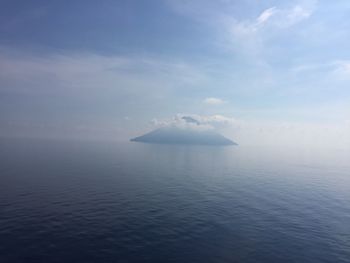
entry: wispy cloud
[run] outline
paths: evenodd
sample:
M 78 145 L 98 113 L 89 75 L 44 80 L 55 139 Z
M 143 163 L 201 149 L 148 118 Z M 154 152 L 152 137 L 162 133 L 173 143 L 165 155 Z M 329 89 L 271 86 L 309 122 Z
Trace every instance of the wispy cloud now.
M 142 127 L 154 116 L 156 125 L 175 123 L 197 127 L 197 123 L 188 124 L 183 117 L 193 118 L 203 128 L 218 127 L 224 123 L 235 123 L 232 119 L 225 117 L 232 114 L 244 119 L 258 119 L 262 122 L 253 127 L 257 132 L 253 137 L 257 139 L 260 129 L 273 141 L 276 135 L 275 128 L 283 133 L 292 125 L 265 125 L 267 120 L 280 121 L 298 120 L 308 122 L 342 121 L 349 118 L 350 78 L 349 52 L 346 44 L 349 36 L 347 15 L 350 9 L 349 1 L 288 0 L 283 1 L 187 0 L 166 0 L 169 5 L 152 5 L 150 13 L 144 15 L 142 6 L 138 11 L 141 15 L 130 23 L 128 14 L 118 25 L 120 31 L 97 24 L 93 31 L 102 36 L 99 42 L 80 50 L 79 43 L 89 37 L 91 33 L 79 35 L 85 20 L 70 21 L 71 14 L 56 17 L 65 17 L 72 23 L 72 27 L 51 38 L 52 26 L 58 23 L 50 18 L 50 9 L 34 12 L 22 21 L 7 19 L 0 28 L 9 34 L 2 34 L 3 43 L 14 43 L 13 47 L 0 47 L 0 95 L 5 94 L 1 103 L 0 120 L 2 124 L 8 121 L 48 123 L 76 124 L 97 127 L 113 124 L 120 129 L 127 127 L 133 132 Z M 46 17 L 46 21 L 34 37 L 23 33 L 37 27 L 37 21 Z M 172 116 L 177 112 L 199 112 L 204 115 L 183 114 L 170 119 L 163 119 L 164 116 Z M 151 35 L 137 26 L 145 22 L 145 28 L 152 29 Z M 154 23 L 164 20 L 164 14 L 169 14 L 167 22 L 159 26 Z M 245 134 L 249 134 L 251 127 L 242 125 Z M 129 5 L 116 5 L 121 11 Z M 326 110 L 320 110 L 323 104 L 330 105 Z M 148 14 L 157 18 L 150 23 Z M 36 22 L 29 27 L 23 26 L 31 21 Z M 62 42 L 54 43 L 57 37 L 62 37 Z M 105 20 L 113 22 L 116 15 Z M 15 12 L 18 18 L 22 18 L 23 14 Z M 305 130 L 318 131 L 307 126 Z M 95 19 L 105 18 L 104 13 Z M 169 30 L 174 34 L 166 35 Z M 219 112 L 224 115 L 212 115 Z
M 334 66 L 333 74 L 338 78 L 342 80 L 350 80 L 350 60 L 340 60 L 332 63 Z
M 205 98 L 203 101 L 204 104 L 211 105 L 221 105 L 226 103 L 228 102 L 224 100 L 219 98 L 211 97 L 207 97 L 209 98 Z
M 149 57 L 117 56 L 104 56 L 91 53 L 74 53 L 42 55 L 24 54 L 16 54 L 3 48 L 0 51 L 0 79 L 2 83 L 0 89 L 9 89 L 6 87 L 11 87 L 9 91 L 14 92 L 25 92 L 29 91 L 38 92 L 42 91 L 47 92 L 58 91 L 86 91 L 108 89 L 112 89 L 126 93 L 132 94 L 136 92 L 140 95 L 144 94 L 151 95 L 150 89 L 154 91 L 153 94 L 160 94 L 160 91 L 168 90 L 179 85 L 186 87 L 192 87 L 198 85 L 206 79 L 205 75 L 197 66 L 181 61 L 160 59 Z
M 268 21 L 277 11 L 278 13 L 278 9 L 276 7 L 273 7 L 269 8 L 262 12 L 258 18 L 256 19 L 257 25 L 261 25 Z
M 273 41 L 284 35 L 286 31 L 309 19 L 318 7 L 318 0 L 306 0 L 282 1 L 267 7 L 264 3 L 258 5 L 254 2 L 246 1 L 241 2 L 233 1 L 200 1 L 196 0 L 192 1 L 181 1 L 168 0 L 172 8 L 177 12 L 187 16 L 197 22 L 206 26 L 212 35 L 212 39 L 219 48 L 243 57 L 254 60 L 260 59 L 259 63 L 262 64 L 266 63 L 264 56 L 278 44 Z M 255 10 L 260 6 L 261 7 L 260 14 L 250 10 Z
M 336 60 L 328 61 L 321 63 L 302 64 L 294 67 L 291 70 L 292 73 L 299 74 L 316 74 L 322 72 L 322 79 L 325 80 L 327 79 L 332 81 L 335 83 L 338 81 L 343 81 L 350 80 L 350 60 L 343 59 L 345 60 Z
M 90 52 L 38 54 L 21 52 L 0 47 L 0 94 L 4 94 L 12 99 L 2 105 L 0 116 L 1 127 L 8 126 L 15 127 L 5 124 L 13 120 L 19 123 L 26 121 L 31 122 L 33 127 L 39 127 L 43 123 L 50 125 L 59 122 L 68 127 L 74 127 L 74 119 L 78 123 L 88 123 L 93 126 L 101 126 L 108 127 L 115 126 L 125 130 L 134 131 L 137 123 L 147 119 L 159 112 L 173 114 L 176 107 L 185 94 L 194 94 L 193 90 L 204 85 L 207 76 L 201 67 L 175 58 L 164 58 L 148 56 L 114 55 L 105 56 Z M 62 131 L 62 136 L 69 135 L 68 128 Z
M 268 26 L 272 29 L 282 29 L 290 27 L 295 25 L 310 17 L 314 11 L 316 4 L 316 0 L 304 5 L 298 4 L 290 8 L 279 8 L 275 6 L 265 9 L 259 16 L 254 19 L 250 20 L 239 20 L 231 19 L 231 31 L 234 37 L 245 37 L 260 33 L 264 30 L 264 34 L 267 34 L 266 29 Z

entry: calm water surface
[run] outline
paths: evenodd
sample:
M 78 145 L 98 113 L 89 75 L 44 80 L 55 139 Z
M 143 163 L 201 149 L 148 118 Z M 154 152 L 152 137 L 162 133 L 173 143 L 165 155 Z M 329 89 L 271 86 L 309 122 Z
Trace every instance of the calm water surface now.
M 104 262 L 291 262 L 350 262 L 350 156 L 347 150 L 325 151 L 237 147 L 173 146 L 130 143 L 94 143 L 28 140 L 9 140 L 1 139 L 0 146 L 0 263 L 33 262 Z

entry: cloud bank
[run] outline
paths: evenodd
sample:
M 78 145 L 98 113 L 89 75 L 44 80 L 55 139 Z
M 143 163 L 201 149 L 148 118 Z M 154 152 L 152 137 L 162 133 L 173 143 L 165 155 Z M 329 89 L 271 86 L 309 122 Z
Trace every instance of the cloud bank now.
M 211 130 L 224 128 L 233 127 L 236 123 L 235 119 L 221 115 L 208 115 L 186 114 L 176 114 L 175 116 L 169 119 L 163 119 L 161 120 L 157 119 L 153 119 L 151 122 L 153 126 L 160 127 L 175 127 L 183 129 L 204 130 Z

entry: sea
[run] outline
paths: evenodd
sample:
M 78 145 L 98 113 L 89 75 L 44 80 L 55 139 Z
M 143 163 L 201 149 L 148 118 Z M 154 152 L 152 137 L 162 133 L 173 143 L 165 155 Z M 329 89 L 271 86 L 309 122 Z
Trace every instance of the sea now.
M 211 146 L 157 145 L 129 142 L 90 142 L 66 140 L 32 139 L 9 139 L 1 138 L 0 143 L 0 263 L 34 262 L 61 263 L 167 262 L 192 263 L 196 262 L 297 263 L 335 263 L 350 262 L 350 149 L 346 147 L 332 150 L 291 147 L 242 145 L 221 147 Z

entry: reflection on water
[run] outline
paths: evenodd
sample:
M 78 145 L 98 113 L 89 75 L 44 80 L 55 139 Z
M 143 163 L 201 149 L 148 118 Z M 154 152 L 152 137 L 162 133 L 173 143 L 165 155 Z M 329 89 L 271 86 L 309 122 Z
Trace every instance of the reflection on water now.
M 1 163 L 0 192 L 0 262 L 350 262 L 350 171 L 348 151 L 312 151 L 308 149 L 269 149 L 265 148 L 158 145 L 131 143 L 87 143 L 20 140 L 2 140 L 0 150 Z

